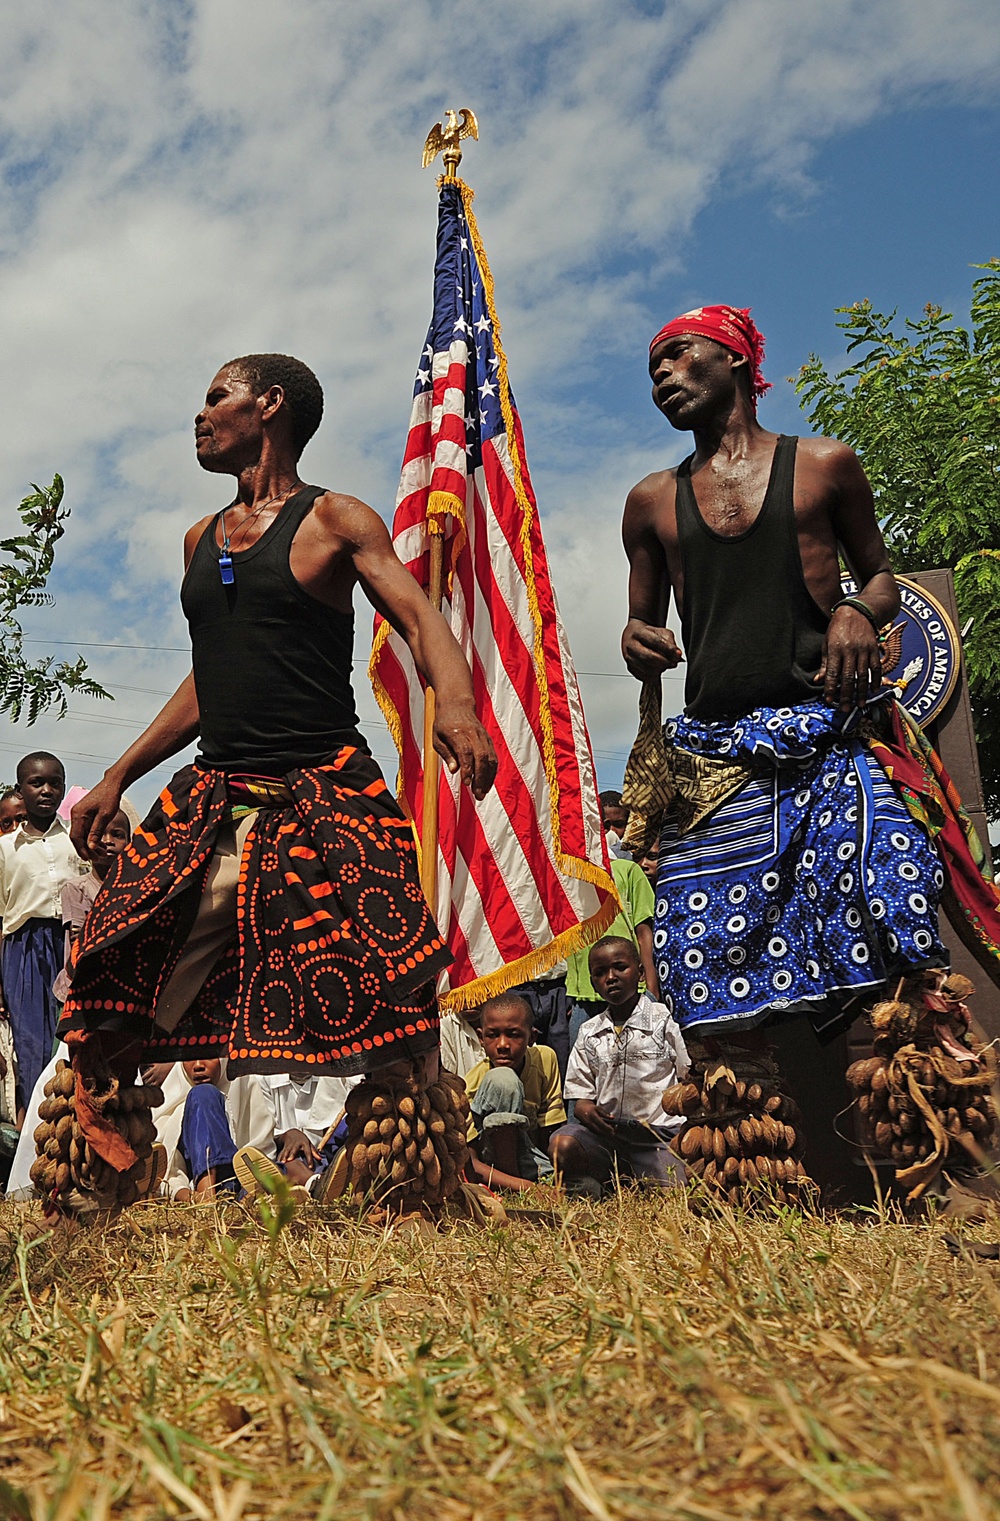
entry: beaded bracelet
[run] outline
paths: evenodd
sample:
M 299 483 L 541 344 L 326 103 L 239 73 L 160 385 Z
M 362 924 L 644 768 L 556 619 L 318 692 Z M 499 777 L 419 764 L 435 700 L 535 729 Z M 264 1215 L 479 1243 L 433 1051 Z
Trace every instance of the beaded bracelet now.
M 835 603 L 831 611 L 831 615 L 842 607 L 849 607 L 859 612 L 868 620 L 876 634 L 880 634 L 881 626 L 874 611 L 861 598 L 854 596 L 848 596 Z

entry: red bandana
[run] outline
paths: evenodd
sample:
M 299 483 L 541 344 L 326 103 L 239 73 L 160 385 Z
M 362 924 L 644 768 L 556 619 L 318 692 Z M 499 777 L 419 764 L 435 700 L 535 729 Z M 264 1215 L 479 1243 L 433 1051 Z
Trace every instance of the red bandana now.
M 745 357 L 749 362 L 752 395 L 755 403 L 772 385 L 763 378 L 761 371 L 764 355 L 764 339 L 751 318 L 750 309 L 739 309 L 724 305 L 713 305 L 698 308 L 682 314 L 668 323 L 655 335 L 650 345 L 650 352 L 666 338 L 683 333 L 697 334 L 713 340 Z

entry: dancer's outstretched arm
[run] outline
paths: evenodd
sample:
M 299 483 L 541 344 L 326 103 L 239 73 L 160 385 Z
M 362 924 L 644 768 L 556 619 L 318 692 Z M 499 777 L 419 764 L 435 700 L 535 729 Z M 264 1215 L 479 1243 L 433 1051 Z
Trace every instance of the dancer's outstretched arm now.
M 105 828 L 119 808 L 121 797 L 127 787 L 191 743 L 199 733 L 200 719 L 193 675 L 189 673 L 175 693 L 144 732 L 106 772 L 103 779 L 73 808 L 71 816 L 71 840 L 79 855 L 86 860 L 92 859 L 92 852 L 98 847 Z

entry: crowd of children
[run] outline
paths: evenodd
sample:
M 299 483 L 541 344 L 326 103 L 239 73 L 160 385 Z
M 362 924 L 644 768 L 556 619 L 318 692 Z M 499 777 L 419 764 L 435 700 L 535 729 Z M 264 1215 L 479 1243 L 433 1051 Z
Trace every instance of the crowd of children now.
M 689 1062 L 679 1028 L 658 998 L 652 952 L 653 895 L 650 864 L 632 862 L 621 850 L 622 809 L 619 794 L 604 793 L 601 798 L 622 909 L 606 936 L 536 982 L 496 996 L 444 1033 L 442 1063 L 465 1079 L 470 1105 L 471 1168 L 477 1180 L 491 1188 L 525 1192 L 556 1184 L 593 1196 L 621 1176 L 666 1187 L 684 1174 L 669 1146 L 673 1125 L 659 1107 L 663 1090 L 687 1074 Z M 65 792 L 65 769 L 55 755 L 37 751 L 18 763 L 17 786 L 0 797 L 0 1159 L 13 1156 L 7 1191 L 15 1197 L 31 1196 L 28 1172 L 35 1154 L 32 1137 L 45 1082 L 66 1050 L 55 1041 L 58 1010 L 69 988 L 75 946 L 87 915 L 118 855 L 127 848 L 136 819 L 127 803 L 109 823 L 91 865 L 77 858 L 59 811 Z M 205 1200 L 243 1191 L 253 1194 L 280 1172 L 301 1195 L 321 1201 L 345 1132 L 345 1102 L 354 1078 L 249 1075 L 229 1080 L 223 1061 L 204 1058 L 147 1068 L 143 1080 L 163 1087 L 163 1103 L 153 1112 L 161 1160 L 153 1183 L 176 1201 Z

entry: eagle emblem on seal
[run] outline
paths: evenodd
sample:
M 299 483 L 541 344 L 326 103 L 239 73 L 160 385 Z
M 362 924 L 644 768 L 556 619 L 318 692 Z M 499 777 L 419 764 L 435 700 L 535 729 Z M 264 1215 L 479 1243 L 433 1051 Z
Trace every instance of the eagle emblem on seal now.
M 900 675 L 893 679 L 892 674 L 898 666 L 902 657 L 904 632 L 906 625 L 904 621 L 884 630 L 880 633 L 881 664 L 883 680 L 895 687 L 902 694 L 913 679 L 919 675 L 924 666 L 923 657 L 917 656 L 910 660 Z

